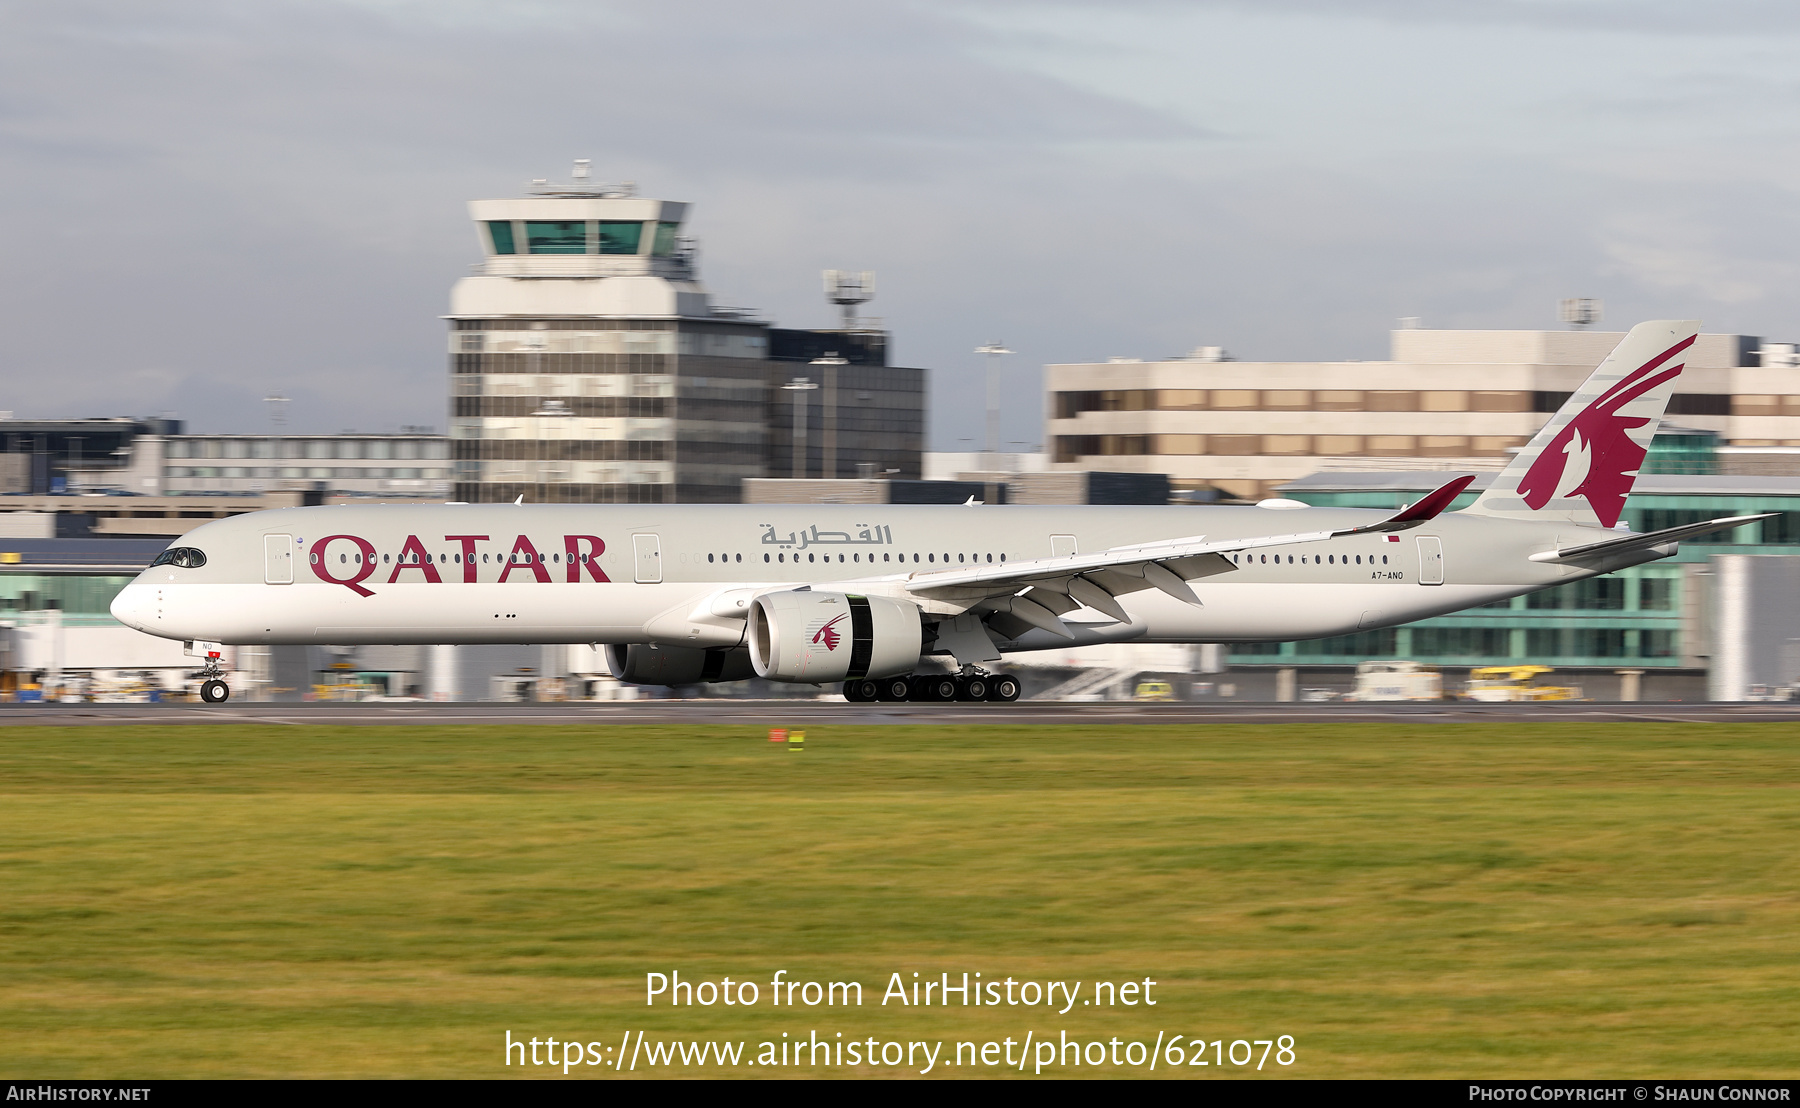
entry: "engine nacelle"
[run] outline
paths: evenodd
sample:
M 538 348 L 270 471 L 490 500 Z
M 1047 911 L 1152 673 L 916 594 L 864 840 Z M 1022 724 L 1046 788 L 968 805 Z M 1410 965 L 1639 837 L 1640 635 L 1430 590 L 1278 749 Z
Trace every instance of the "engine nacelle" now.
M 885 677 L 911 673 L 922 653 L 922 624 L 918 607 L 908 602 L 877 596 L 863 596 L 824 591 L 800 590 L 766 593 L 755 597 L 749 610 L 747 636 L 752 663 L 758 676 L 771 680 L 814 684 L 849 679 Z
M 748 650 L 742 647 L 705 649 L 638 644 L 628 645 L 608 644 L 604 650 L 609 673 L 617 680 L 632 684 L 655 685 L 686 685 L 704 682 L 744 680 L 755 676 Z

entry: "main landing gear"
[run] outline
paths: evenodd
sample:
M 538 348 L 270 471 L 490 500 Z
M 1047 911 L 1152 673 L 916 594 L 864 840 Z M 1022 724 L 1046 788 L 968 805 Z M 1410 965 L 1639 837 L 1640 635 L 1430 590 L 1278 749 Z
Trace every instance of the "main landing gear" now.
M 992 674 L 972 667 L 966 671 L 953 674 L 915 675 L 845 681 L 842 694 L 851 703 L 890 702 L 1013 702 L 1019 698 L 1021 690 L 1018 679 L 1006 674 Z

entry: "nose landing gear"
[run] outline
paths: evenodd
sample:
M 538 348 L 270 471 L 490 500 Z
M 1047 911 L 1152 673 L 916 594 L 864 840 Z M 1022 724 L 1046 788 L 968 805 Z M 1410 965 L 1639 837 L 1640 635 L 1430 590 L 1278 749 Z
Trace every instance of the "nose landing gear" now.
M 226 702 L 230 695 L 230 689 L 223 677 L 223 671 L 216 656 L 208 656 L 200 674 L 203 679 L 200 689 L 200 695 L 203 702 L 210 704 L 216 704 Z

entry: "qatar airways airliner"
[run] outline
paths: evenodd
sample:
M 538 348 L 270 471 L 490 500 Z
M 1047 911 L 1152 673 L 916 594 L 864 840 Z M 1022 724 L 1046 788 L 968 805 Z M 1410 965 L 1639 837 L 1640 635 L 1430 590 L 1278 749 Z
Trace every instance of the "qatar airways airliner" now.
M 251 513 L 205 524 L 178 540 L 114 600 L 112 614 L 128 625 L 218 655 L 218 644 L 380 644 L 589 643 L 604 646 L 614 676 L 625 682 L 672 685 L 751 678 L 816 685 L 841 682 L 849 700 L 1016 700 L 1018 681 L 983 668 L 1010 652 L 1113 642 L 1222 643 L 1311 639 L 1407 623 L 1671 556 L 1679 539 L 1764 517 L 1731 517 L 1637 535 L 1617 523 L 1699 326 L 1691 321 L 1640 323 L 1470 507 L 1445 511 L 1473 478 L 1460 476 L 1401 511 L 1310 507 L 1288 500 L 1215 507 L 469 505 L 300 507 Z M 202 698 L 215 704 L 230 696 L 223 672 L 209 660 Z M 927 655 L 953 659 L 955 672 L 913 673 Z

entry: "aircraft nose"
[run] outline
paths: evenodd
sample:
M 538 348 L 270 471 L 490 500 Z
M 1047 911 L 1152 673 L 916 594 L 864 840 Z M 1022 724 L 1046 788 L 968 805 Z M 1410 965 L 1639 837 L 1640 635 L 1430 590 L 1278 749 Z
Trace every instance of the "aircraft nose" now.
M 135 583 L 126 586 L 114 599 L 110 606 L 112 616 L 126 625 L 142 631 L 150 631 L 153 618 L 155 598 L 152 594 L 153 587 Z

